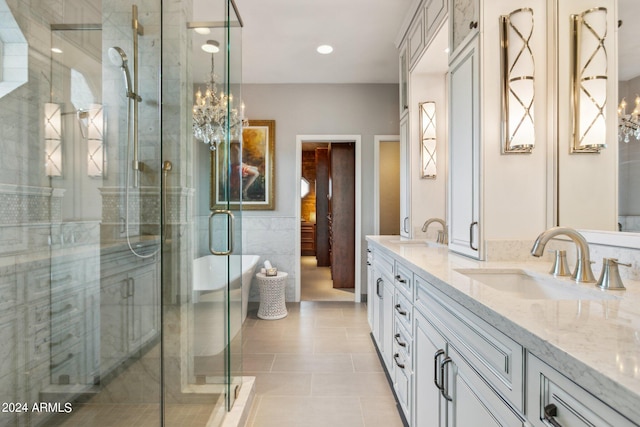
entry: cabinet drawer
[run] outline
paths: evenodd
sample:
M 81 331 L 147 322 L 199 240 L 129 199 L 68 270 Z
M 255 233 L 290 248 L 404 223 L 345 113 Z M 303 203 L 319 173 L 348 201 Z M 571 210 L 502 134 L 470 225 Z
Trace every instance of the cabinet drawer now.
M 400 353 L 397 361 L 404 365 L 407 370 L 412 371 L 412 352 L 413 342 L 411 336 L 404 327 L 401 321 L 396 318 L 394 323 L 393 338 L 393 354 Z
M 541 360 L 529 353 L 527 360 L 527 412 L 529 420 L 534 426 L 546 427 L 551 424 L 543 420 L 545 416 L 545 408 L 557 423 L 564 427 L 585 426 L 595 426 L 628 427 L 637 426 L 612 408 L 548 365 Z M 555 412 L 550 409 L 550 405 L 555 405 Z
M 407 299 L 396 287 L 394 298 L 394 314 L 397 321 L 401 323 L 404 328 L 408 331 L 412 331 L 413 309 L 409 299 Z
M 84 382 L 83 369 L 83 354 L 81 344 L 77 342 L 77 344 L 67 348 L 62 352 L 52 357 L 50 366 L 51 372 L 51 383 L 63 385 L 72 384 L 78 384 Z
M 393 259 L 384 254 L 379 251 L 374 251 L 373 258 L 374 266 L 378 274 L 382 274 L 387 277 L 392 279 L 394 276 L 394 264 Z
M 395 279 L 396 287 L 405 294 L 408 298 L 413 299 L 413 271 L 402 264 L 396 262 L 395 267 Z
M 435 325 L 450 337 L 450 342 L 471 365 L 499 392 L 510 401 L 513 406 L 519 410 L 524 410 L 524 358 L 522 346 L 444 295 L 423 279 L 419 279 L 416 291 L 416 307 L 427 318 L 433 320 Z
M 410 404 L 412 396 L 411 392 L 412 388 L 412 375 L 410 367 L 410 358 L 401 350 L 394 353 L 394 386 L 397 397 L 406 419 L 410 419 L 411 415 L 411 409 Z
M 84 335 L 84 324 L 82 318 L 78 317 L 75 322 L 68 324 L 63 327 L 51 331 L 51 337 L 50 348 L 51 356 L 54 358 L 60 354 L 66 353 L 67 349 L 78 344 Z

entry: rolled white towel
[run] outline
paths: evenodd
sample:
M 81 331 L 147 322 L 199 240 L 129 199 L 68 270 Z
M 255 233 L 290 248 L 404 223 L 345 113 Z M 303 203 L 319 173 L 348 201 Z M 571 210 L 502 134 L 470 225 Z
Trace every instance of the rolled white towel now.
M 264 262 L 264 266 L 266 270 L 273 268 L 273 267 L 270 261 L 269 260 L 265 260 Z

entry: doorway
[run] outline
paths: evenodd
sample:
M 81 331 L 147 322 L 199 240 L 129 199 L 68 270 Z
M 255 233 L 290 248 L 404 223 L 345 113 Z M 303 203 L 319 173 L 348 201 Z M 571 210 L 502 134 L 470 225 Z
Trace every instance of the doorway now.
M 400 235 L 400 140 L 398 135 L 374 136 L 374 234 L 379 235 Z
M 361 298 L 360 245 L 361 228 L 359 219 L 360 207 L 360 135 L 323 135 L 321 136 L 298 136 L 296 153 L 297 185 L 301 197 L 296 197 L 297 234 L 296 249 L 301 256 L 296 277 L 296 300 L 352 301 L 360 302 Z M 332 255 L 345 262 L 331 264 Z M 332 178 L 330 169 L 333 157 L 335 171 Z M 308 186 L 308 193 L 304 197 L 301 191 Z M 349 234 L 352 238 L 347 242 Z

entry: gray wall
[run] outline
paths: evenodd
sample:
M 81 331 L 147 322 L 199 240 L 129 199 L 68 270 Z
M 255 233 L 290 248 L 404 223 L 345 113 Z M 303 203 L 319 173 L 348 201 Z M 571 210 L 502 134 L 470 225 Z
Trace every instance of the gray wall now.
M 269 85 L 245 84 L 242 90 L 242 97 L 246 107 L 246 114 L 250 120 L 276 120 L 276 144 L 275 211 L 246 211 L 242 212 L 243 242 L 243 253 L 260 254 L 261 260 L 268 259 L 281 270 L 288 271 L 290 280 L 287 290 L 287 300 L 294 300 L 295 266 L 299 261 L 295 249 L 295 217 L 295 199 L 291 196 L 296 194 L 295 168 L 297 135 L 321 135 L 352 134 L 361 135 L 362 147 L 362 214 L 360 219 L 362 226 L 362 251 L 366 250 L 364 236 L 373 233 L 374 135 L 395 135 L 399 133 L 398 84 L 287 84 Z M 204 144 L 200 144 L 201 163 L 199 181 L 199 186 L 208 186 L 209 182 L 207 163 L 203 158 L 208 158 Z M 207 200 L 199 200 L 197 205 L 201 226 L 206 228 Z M 206 241 L 201 238 L 200 255 L 207 254 Z M 198 194 L 208 194 L 208 187 L 199 189 Z M 252 289 L 252 300 L 256 300 L 256 289 Z M 363 268 L 362 281 L 367 280 Z M 364 282 L 361 289 L 367 290 Z M 206 232 L 199 235 L 206 237 Z

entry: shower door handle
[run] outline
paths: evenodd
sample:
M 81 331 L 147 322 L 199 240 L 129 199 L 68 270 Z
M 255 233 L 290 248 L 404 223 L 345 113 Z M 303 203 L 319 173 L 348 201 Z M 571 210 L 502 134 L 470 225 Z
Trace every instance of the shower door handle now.
M 215 210 L 210 214 L 209 219 L 209 250 L 213 255 L 222 256 L 230 255 L 233 251 L 234 244 L 233 240 L 234 234 L 234 216 L 232 212 L 228 210 Z M 228 246 L 226 251 L 215 251 L 213 243 L 213 218 L 217 215 L 226 215 L 228 219 L 227 226 L 227 234 Z

